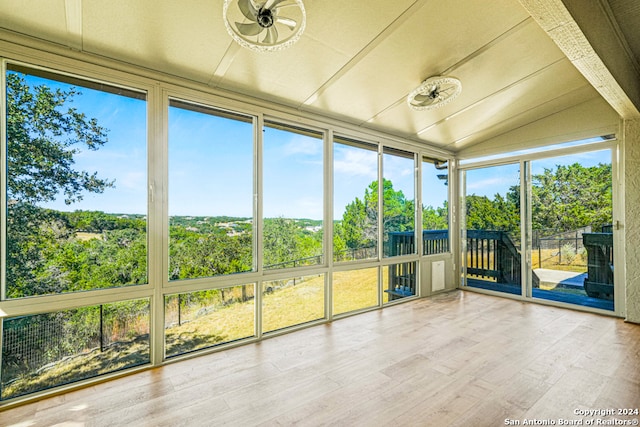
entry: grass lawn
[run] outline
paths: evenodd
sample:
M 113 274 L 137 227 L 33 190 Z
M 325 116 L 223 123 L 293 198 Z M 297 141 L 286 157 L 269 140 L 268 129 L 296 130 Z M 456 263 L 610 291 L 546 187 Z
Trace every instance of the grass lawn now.
M 165 328 L 165 351 L 169 357 L 196 350 L 255 336 L 255 300 L 252 285 L 248 285 L 247 300 L 242 302 L 240 286 L 225 289 L 226 305 L 218 299 L 214 305 L 200 305 L 184 309 L 181 324 L 177 326 L 177 316 L 167 306 L 167 316 L 171 317 L 174 324 Z M 87 349 L 84 353 L 67 357 L 25 374 L 2 387 L 2 398 L 6 399 L 92 377 L 149 362 L 149 337 L 146 333 L 130 341 L 121 341 L 113 344 L 101 352 L 99 348 Z M 285 283 L 275 282 L 264 282 L 263 287 L 270 290 L 263 295 L 263 331 L 268 332 L 311 321 L 324 318 L 325 287 L 324 275 L 302 277 Z M 335 273 L 334 280 L 334 312 L 338 314 L 378 305 L 377 267 L 352 271 Z

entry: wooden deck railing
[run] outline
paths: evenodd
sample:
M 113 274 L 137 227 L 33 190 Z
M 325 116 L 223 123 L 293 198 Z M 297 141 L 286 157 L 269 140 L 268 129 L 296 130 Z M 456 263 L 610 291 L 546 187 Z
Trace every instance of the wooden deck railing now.
M 478 230 L 467 230 L 467 249 L 466 270 L 468 275 L 474 276 L 480 280 L 486 280 L 504 284 L 521 286 L 522 281 L 522 258 L 519 250 L 510 237 L 508 232 L 502 231 Z M 584 283 L 585 291 L 589 297 L 613 299 L 613 236 L 611 232 L 601 233 L 583 233 L 583 242 L 588 254 L 588 276 Z M 423 255 L 430 255 L 437 254 L 449 251 L 449 235 L 448 230 L 425 230 L 423 234 Z M 403 255 L 415 253 L 414 232 L 389 232 L 388 253 L 392 256 Z M 406 274 L 397 274 L 390 278 L 390 290 L 400 282 L 399 276 L 406 276 Z M 539 287 L 539 277 L 532 271 L 533 288 Z M 415 295 L 415 278 L 413 278 L 410 293 Z M 404 272 L 409 271 L 409 267 L 402 267 Z
M 520 253 L 506 231 L 501 231 L 479 230 L 467 230 L 467 274 L 476 276 L 483 279 L 490 279 L 494 280 L 498 283 L 513 284 L 521 285 L 521 258 Z
M 507 284 L 521 284 L 521 258 L 520 253 L 506 231 L 474 230 L 467 230 L 467 273 L 480 278 Z M 449 252 L 449 230 L 424 230 L 423 235 L 423 255 L 430 255 Z M 415 253 L 414 232 L 389 232 L 388 253 L 392 256 L 403 255 Z
M 449 235 L 448 230 L 424 230 L 423 233 L 423 255 L 432 255 L 436 254 L 445 253 L 449 251 Z
M 423 255 L 431 255 L 449 252 L 449 235 L 448 230 L 425 230 L 423 233 Z M 413 254 L 415 250 L 414 239 L 414 231 L 409 231 L 405 232 L 389 232 L 388 253 L 391 256 Z

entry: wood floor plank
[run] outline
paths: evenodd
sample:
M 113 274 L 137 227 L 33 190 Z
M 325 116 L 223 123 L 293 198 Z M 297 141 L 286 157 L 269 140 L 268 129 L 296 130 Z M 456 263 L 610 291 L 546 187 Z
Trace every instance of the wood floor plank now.
M 640 327 L 615 318 L 510 300 L 471 292 L 455 291 L 341 319 L 259 342 L 196 357 L 16 407 L 0 411 L 0 426 L 209 426 L 218 425 L 245 426 L 488 426 L 505 425 L 505 420 L 576 418 L 573 410 L 607 407 L 640 407 Z

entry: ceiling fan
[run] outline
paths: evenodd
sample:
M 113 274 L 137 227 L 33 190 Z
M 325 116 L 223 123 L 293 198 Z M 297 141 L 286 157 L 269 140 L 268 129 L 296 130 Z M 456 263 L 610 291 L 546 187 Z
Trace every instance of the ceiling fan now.
M 261 52 L 265 52 L 281 50 L 291 46 L 299 39 L 306 26 L 306 12 L 302 0 L 225 0 L 223 7 L 223 18 L 226 29 L 231 36 L 237 43 L 246 48 Z
M 436 76 L 425 79 L 422 84 L 409 93 L 407 97 L 407 103 L 412 109 L 420 111 L 432 109 L 440 107 L 450 102 L 454 99 L 461 93 L 462 87 L 460 80 L 454 77 L 446 76 Z

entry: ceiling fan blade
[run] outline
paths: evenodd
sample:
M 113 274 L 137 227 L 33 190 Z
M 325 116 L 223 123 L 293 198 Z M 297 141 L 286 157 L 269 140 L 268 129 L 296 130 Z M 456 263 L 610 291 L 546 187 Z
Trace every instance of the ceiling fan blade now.
M 438 97 L 432 97 L 425 95 L 417 95 L 412 99 L 412 104 L 418 106 L 428 106 L 438 102 Z
M 276 21 L 276 23 L 278 23 L 282 24 L 286 26 L 291 30 L 294 30 L 297 24 L 297 23 L 295 20 L 287 18 L 277 18 Z
M 268 9 L 270 10 L 276 6 L 280 3 L 287 0 L 267 0 L 263 7 L 264 9 Z
M 256 17 L 258 13 L 258 12 L 251 0 L 238 0 L 238 5 L 242 13 L 246 18 L 251 20 L 256 21 Z
M 267 28 L 267 33 L 265 37 L 262 42 L 266 44 L 274 44 L 277 42 L 278 36 L 278 32 L 275 26 L 270 26 L 272 27 Z
M 433 96 L 429 95 L 424 95 L 418 94 L 413 98 L 416 102 L 423 103 L 427 101 L 431 101 L 435 98 Z
M 260 24 L 254 23 L 243 23 L 235 22 L 236 26 L 238 30 L 242 35 L 249 36 L 254 36 L 259 34 L 264 28 L 259 25 Z

